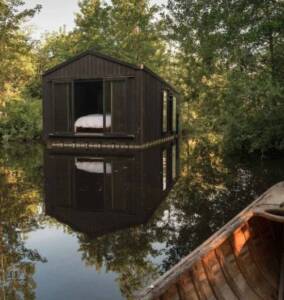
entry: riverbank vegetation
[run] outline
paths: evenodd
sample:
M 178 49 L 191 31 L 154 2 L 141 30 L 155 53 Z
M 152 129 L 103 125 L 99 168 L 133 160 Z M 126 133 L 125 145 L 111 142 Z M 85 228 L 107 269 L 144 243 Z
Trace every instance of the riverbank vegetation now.
M 80 11 L 75 15 L 75 28 L 68 33 L 63 27 L 59 31 L 47 34 L 39 41 L 34 41 L 25 26 L 26 20 L 32 17 L 40 10 L 39 6 L 29 10 L 23 10 L 20 0 L 0 0 L 0 59 L 2 67 L 0 71 L 0 141 L 39 139 L 41 130 L 41 74 L 49 68 L 80 52 L 94 47 L 98 50 L 135 64 L 145 64 L 174 84 L 182 94 L 181 115 L 183 131 L 189 134 L 193 140 L 203 139 L 210 143 L 214 143 L 229 153 L 242 154 L 257 153 L 262 155 L 284 150 L 284 5 L 282 1 L 266 0 L 262 1 L 202 0 L 167 0 L 164 7 L 151 4 L 149 0 L 108 1 L 90 0 L 80 0 Z

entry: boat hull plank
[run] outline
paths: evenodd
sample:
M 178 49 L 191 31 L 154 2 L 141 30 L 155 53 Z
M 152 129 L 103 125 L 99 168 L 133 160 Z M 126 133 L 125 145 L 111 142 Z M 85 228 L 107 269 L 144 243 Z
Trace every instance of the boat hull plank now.
M 246 230 L 246 226 L 244 225 L 233 233 L 230 239 L 231 243 L 240 271 L 246 279 L 247 283 L 254 291 L 258 296 L 260 300 L 270 300 L 274 299 L 271 294 L 271 288 L 265 279 L 260 273 L 258 269 L 251 256 L 244 233 L 244 230 Z
M 218 299 L 214 293 L 214 292 L 211 287 L 208 278 L 201 261 L 199 261 L 193 266 L 192 271 L 192 276 L 198 290 L 201 300 L 214 300 Z
M 235 256 L 232 250 L 231 243 L 227 240 L 221 246 L 216 249 L 216 252 L 219 258 L 223 263 L 223 269 L 225 274 L 232 289 L 239 299 L 244 299 L 244 295 L 246 295 L 247 299 L 255 300 L 259 300 L 259 298 L 252 287 L 248 284 L 247 279 L 240 270 Z
M 183 300 L 180 296 L 180 294 L 176 285 L 172 285 L 168 290 L 162 297 L 161 300 Z
M 213 289 L 215 295 L 216 295 L 217 299 L 224 300 L 229 299 L 236 300 L 238 299 L 230 287 L 224 275 L 222 268 L 219 263 L 218 259 L 217 259 L 215 251 L 211 251 L 204 259 L 203 257 L 203 265 L 212 289 Z
M 181 275 L 179 280 L 179 284 L 183 299 L 186 300 L 200 300 L 200 297 L 195 286 L 192 281 L 190 274 L 189 274 L 186 273 Z

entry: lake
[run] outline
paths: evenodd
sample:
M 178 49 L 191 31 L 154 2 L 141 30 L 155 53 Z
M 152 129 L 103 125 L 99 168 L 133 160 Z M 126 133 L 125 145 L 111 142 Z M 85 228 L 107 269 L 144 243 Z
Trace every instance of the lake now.
M 226 157 L 215 148 L 201 143 L 186 141 L 178 145 L 172 144 L 157 147 L 142 151 L 117 155 L 113 153 L 79 154 L 66 154 L 50 152 L 40 145 L 13 145 L 0 149 L 0 299 L 38 299 L 43 300 L 72 299 L 97 299 L 101 300 L 132 299 L 135 292 L 162 274 L 205 240 L 241 210 L 267 189 L 284 178 L 284 159 L 265 160 L 241 159 Z

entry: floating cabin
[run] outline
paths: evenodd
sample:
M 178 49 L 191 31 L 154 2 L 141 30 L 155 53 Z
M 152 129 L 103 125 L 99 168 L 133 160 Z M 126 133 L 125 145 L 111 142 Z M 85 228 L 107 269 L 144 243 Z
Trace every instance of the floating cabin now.
M 177 144 L 172 142 L 141 151 L 135 151 L 130 154 L 117 156 L 109 155 L 90 155 L 58 153 L 52 150 L 46 150 L 44 162 L 45 186 L 45 210 L 46 214 L 68 225 L 76 231 L 87 234 L 92 239 L 119 230 L 147 223 L 157 208 L 170 191 L 179 176 L 179 160 Z
M 144 65 L 138 66 L 124 62 L 93 50 L 89 50 L 47 71 L 43 76 L 44 103 L 43 107 L 44 139 L 50 148 L 105 148 L 142 149 L 175 139 L 178 135 L 179 114 L 178 105 L 179 94 L 172 86 Z

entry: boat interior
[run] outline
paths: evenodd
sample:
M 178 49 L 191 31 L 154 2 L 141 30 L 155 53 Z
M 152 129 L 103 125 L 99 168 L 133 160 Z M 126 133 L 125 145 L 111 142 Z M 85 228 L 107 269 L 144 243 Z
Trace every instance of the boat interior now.
M 200 256 L 204 249 L 198 248 L 188 261 L 179 266 L 178 271 L 170 273 L 162 278 L 164 281 L 161 287 L 155 286 L 150 286 L 148 291 L 152 291 L 143 295 L 140 299 L 171 300 L 201 300 L 205 299 L 220 300 L 242 299 L 255 300 L 276 300 L 284 299 L 284 219 L 280 222 L 271 219 L 282 217 L 283 219 L 284 213 L 282 209 L 269 209 L 265 212 L 268 217 L 259 216 L 255 216 L 244 222 L 235 230 L 229 235 L 221 241 L 217 237 L 215 245 L 212 241 L 207 248 L 206 254 Z M 230 223 L 227 228 L 225 226 L 219 234 L 223 231 L 230 230 Z
M 156 298 L 160 300 L 205 299 L 250 299 L 255 300 L 284 299 L 278 297 L 281 289 L 283 294 L 283 279 L 279 280 L 283 269 L 282 263 L 283 241 L 283 225 L 277 222 L 272 221 L 259 217 L 254 217 L 240 227 L 216 248 L 208 252 L 202 259 L 195 262 L 190 269 L 179 276 L 179 280 L 172 285 L 167 291 Z
M 139 299 L 148 300 L 152 299 L 159 300 L 212 300 L 248 300 L 284 300 L 284 294 L 284 181 L 275 185 L 256 200 L 195 250 L 141 292 L 137 294 Z

